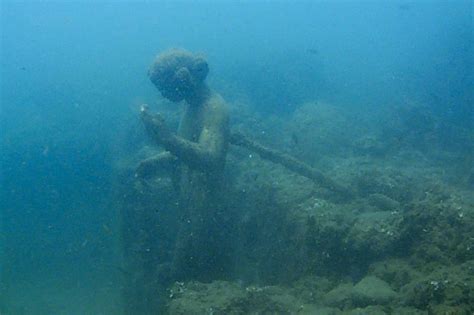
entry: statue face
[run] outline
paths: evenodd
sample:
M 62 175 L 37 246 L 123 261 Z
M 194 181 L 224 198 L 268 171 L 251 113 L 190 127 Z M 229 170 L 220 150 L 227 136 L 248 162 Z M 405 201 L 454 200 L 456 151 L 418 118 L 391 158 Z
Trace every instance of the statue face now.
M 186 67 L 182 67 L 176 70 L 171 68 L 170 73 L 162 77 L 162 79 L 157 82 L 154 82 L 157 87 L 161 93 L 163 97 L 164 97 L 174 102 L 178 102 L 185 99 L 191 95 L 195 88 L 195 83 L 189 72 Z
M 162 96 L 174 102 L 178 102 L 193 97 L 195 90 L 206 78 L 208 71 L 207 63 L 203 58 L 195 56 L 188 52 L 182 51 L 172 51 L 163 53 L 159 56 L 151 67 L 149 73 L 150 79 L 162 94 Z

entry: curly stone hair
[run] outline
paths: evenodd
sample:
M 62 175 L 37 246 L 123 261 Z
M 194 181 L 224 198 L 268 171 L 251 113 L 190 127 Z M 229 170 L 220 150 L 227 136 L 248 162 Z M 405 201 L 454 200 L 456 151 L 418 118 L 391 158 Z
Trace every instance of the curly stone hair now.
M 156 86 L 163 96 L 174 102 L 178 102 L 191 96 L 198 86 L 203 83 L 207 76 L 209 69 L 207 61 L 201 56 L 193 54 L 185 50 L 177 49 L 172 49 L 158 55 L 149 70 L 148 75 L 153 84 Z

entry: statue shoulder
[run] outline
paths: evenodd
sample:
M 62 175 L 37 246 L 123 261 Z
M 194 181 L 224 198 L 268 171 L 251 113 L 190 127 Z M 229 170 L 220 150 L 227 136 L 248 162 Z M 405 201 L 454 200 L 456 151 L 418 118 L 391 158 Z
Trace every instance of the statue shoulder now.
M 229 108 L 223 97 L 219 94 L 215 92 L 214 91 L 208 101 L 208 111 L 209 109 L 208 115 L 213 116 L 217 118 L 218 117 L 221 119 L 227 119 L 229 115 Z

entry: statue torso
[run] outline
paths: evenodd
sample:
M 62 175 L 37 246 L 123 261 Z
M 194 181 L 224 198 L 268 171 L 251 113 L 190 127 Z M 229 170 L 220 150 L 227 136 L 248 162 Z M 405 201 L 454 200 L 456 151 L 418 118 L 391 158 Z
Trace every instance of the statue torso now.
M 224 106 L 224 101 L 220 95 L 212 93 L 205 101 L 197 106 L 187 105 L 179 126 L 178 135 L 187 140 L 198 143 L 203 138 L 202 133 L 204 126 L 212 124 L 213 117 L 219 109 L 219 106 Z M 222 172 L 218 170 L 218 174 L 214 173 L 210 174 L 203 171 L 192 169 L 185 164 L 181 164 L 180 178 L 181 196 L 182 203 L 185 199 L 192 204 L 198 208 L 209 202 L 209 195 L 218 186 L 219 178 Z

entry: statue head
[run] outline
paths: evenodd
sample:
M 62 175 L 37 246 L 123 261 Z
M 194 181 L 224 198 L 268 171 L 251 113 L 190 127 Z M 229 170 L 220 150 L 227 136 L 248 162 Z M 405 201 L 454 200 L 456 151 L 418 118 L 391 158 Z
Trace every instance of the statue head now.
M 206 61 L 203 57 L 196 55 L 184 50 L 178 50 L 174 49 L 162 53 L 158 55 L 148 72 L 149 77 L 152 82 L 158 89 L 164 97 L 174 102 L 192 99 L 199 88 L 201 88 L 209 71 L 208 65 Z

